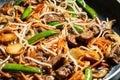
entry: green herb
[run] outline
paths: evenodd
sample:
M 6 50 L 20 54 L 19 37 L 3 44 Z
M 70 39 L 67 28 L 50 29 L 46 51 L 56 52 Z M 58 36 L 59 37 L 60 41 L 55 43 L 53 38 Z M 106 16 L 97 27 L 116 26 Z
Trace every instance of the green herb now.
M 41 74 L 42 73 L 40 69 L 35 67 L 29 66 L 25 66 L 22 64 L 8 63 L 7 63 L 3 66 L 2 70 L 11 71 L 21 71 L 25 72 L 36 73 Z
M 58 21 L 53 21 L 49 23 L 48 24 L 48 25 L 53 26 L 54 26 L 58 24 L 60 24 L 60 22 Z
M 84 0 L 76 0 L 77 4 L 85 9 L 87 12 L 92 18 L 96 18 L 98 16 L 95 10 L 92 8 L 87 4 L 82 1 Z
M 86 68 L 85 71 L 85 76 L 86 80 L 92 80 L 92 72 L 90 68 Z
M 67 9 L 72 12 L 74 12 L 73 8 L 70 6 L 68 6 Z M 73 18 L 77 18 L 77 15 L 73 13 L 72 16 Z
M 32 8 L 28 6 L 24 11 L 21 18 L 23 20 L 27 18 L 33 10 L 32 9 Z
M 48 24 L 48 25 L 53 26 L 58 25 L 56 28 L 58 29 L 62 29 L 62 25 L 59 25 L 57 24 L 61 24 L 60 23 L 59 21 L 53 21 L 49 23 Z
M 48 37 L 58 33 L 59 32 L 56 32 L 52 30 L 46 30 L 48 31 L 44 31 L 37 34 L 32 37 L 28 40 L 28 43 L 31 44 L 36 41 L 42 38 Z
M 78 33 L 82 33 L 84 30 L 85 29 L 81 26 L 74 24 L 73 26 Z

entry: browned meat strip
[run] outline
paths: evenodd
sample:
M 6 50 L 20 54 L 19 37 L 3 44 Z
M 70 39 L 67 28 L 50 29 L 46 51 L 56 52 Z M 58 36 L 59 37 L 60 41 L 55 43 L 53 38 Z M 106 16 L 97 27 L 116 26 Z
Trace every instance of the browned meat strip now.
M 53 67 L 54 71 L 55 70 L 62 66 L 63 65 L 64 65 L 65 60 L 65 56 L 64 58 L 61 54 L 52 58 L 51 59 L 49 62 Z
M 64 19 L 63 15 L 55 14 L 47 14 L 43 17 L 46 21 L 46 23 L 48 23 L 54 21 L 58 21 L 63 22 L 64 20 Z
M 90 61 L 92 63 L 94 63 L 98 61 L 97 59 L 89 55 L 85 55 L 83 59 Z
M 71 34 L 70 34 L 67 36 L 68 44 L 69 47 L 74 47 L 82 45 L 86 45 L 90 39 L 94 37 L 94 33 L 92 31 L 88 31 L 81 34 L 77 35 L 73 34 L 75 35 Z
M 98 27 L 97 26 L 94 26 L 90 27 L 90 30 L 93 31 L 93 32 L 95 36 L 99 34 L 100 31 Z
M 93 38 L 91 37 L 95 37 L 94 36 L 92 31 L 88 31 L 83 33 L 79 36 L 79 37 L 83 39 L 87 39 L 86 40 Z
M 67 37 L 69 47 L 74 47 L 79 45 L 76 41 L 76 36 L 78 35 L 69 34 Z
M 86 32 L 85 32 L 76 37 L 77 44 L 78 43 L 80 44 L 78 45 L 82 45 L 86 46 L 89 40 L 94 37 L 94 35 L 92 31 L 88 31 Z
M 71 61 L 69 62 L 68 62 L 58 69 L 57 68 L 56 73 L 57 77 L 59 77 L 63 79 L 67 78 L 68 77 L 73 73 L 75 66 L 75 64 Z

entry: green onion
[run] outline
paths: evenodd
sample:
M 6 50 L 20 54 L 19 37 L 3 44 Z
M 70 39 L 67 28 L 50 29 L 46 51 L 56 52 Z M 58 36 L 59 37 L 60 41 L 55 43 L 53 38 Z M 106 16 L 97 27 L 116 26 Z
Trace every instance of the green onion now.
M 25 66 L 22 64 L 8 63 L 7 63 L 3 66 L 2 70 L 9 71 L 21 71 L 25 72 L 36 73 L 41 74 L 42 73 L 39 68 L 34 67 L 30 66 Z
M 21 18 L 23 20 L 27 18 L 33 10 L 32 9 L 32 8 L 28 6 L 24 11 Z
M 73 26 L 78 33 L 83 33 L 84 29 L 83 27 L 75 24 Z
M 48 24 L 48 25 L 53 26 L 54 26 L 58 24 L 60 24 L 60 22 L 58 21 L 53 21 L 49 23 Z
M 72 12 L 74 12 L 73 8 L 70 6 L 68 6 L 67 9 Z M 72 14 L 73 19 L 74 18 L 77 18 L 77 15 L 76 14 Z
M 61 24 L 60 23 L 59 21 L 53 21 L 49 23 L 48 24 L 48 25 L 53 26 L 58 25 L 56 28 L 58 29 L 62 29 L 62 25 L 59 25 L 57 24 Z
M 79 6 L 83 7 L 92 18 L 96 18 L 98 16 L 95 10 L 92 8 L 87 4 L 82 1 L 84 0 L 76 0 L 76 2 Z
M 92 80 L 92 72 L 90 68 L 86 68 L 85 71 L 85 76 L 86 80 Z
M 56 32 L 52 30 L 46 30 L 48 31 L 44 31 L 39 33 L 35 35 L 29 39 L 28 38 L 28 43 L 31 44 L 36 41 L 42 38 L 48 37 L 58 33 L 59 32 Z

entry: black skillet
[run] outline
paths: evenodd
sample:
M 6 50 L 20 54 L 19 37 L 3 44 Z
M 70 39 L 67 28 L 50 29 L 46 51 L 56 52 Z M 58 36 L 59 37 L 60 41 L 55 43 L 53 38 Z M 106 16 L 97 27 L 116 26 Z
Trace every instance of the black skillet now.
M 105 20 L 107 19 L 105 18 L 109 18 L 111 20 L 112 19 L 116 19 L 116 22 L 113 26 L 113 30 L 120 35 L 120 0 L 85 0 L 87 4 L 88 4 L 95 9 L 98 14 L 99 14 L 99 18 Z M 102 79 L 104 80 L 119 80 L 120 78 L 120 63 L 117 65 L 112 67 L 111 71 Z M 0 7 L 6 2 L 10 0 L 0 0 Z M 4 78 L 2 79 L 0 79 L 1 80 L 8 80 Z M 8 79 L 11 80 L 16 80 L 14 79 Z
M 107 19 L 105 18 L 109 18 L 110 20 L 115 19 L 116 19 L 116 22 L 113 26 L 113 30 L 120 35 L 120 0 L 116 1 L 118 0 L 85 0 L 87 4 L 88 4 L 93 8 L 94 8 L 99 15 L 99 18 L 105 20 Z M 120 80 L 120 62 L 118 65 L 114 66 L 111 70 L 103 79 L 104 80 Z

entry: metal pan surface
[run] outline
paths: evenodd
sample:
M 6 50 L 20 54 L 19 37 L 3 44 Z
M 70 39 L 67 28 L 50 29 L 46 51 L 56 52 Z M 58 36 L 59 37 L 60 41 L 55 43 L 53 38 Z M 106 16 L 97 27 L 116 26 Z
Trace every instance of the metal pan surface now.
M 112 19 L 116 19 L 116 22 L 113 26 L 113 30 L 120 35 L 120 0 L 85 0 L 90 6 L 94 8 L 99 15 L 100 18 L 104 20 L 107 18 Z M 120 63 L 117 65 L 112 67 L 111 71 L 102 79 L 104 80 L 120 80 L 120 75 L 119 77 L 120 73 Z

